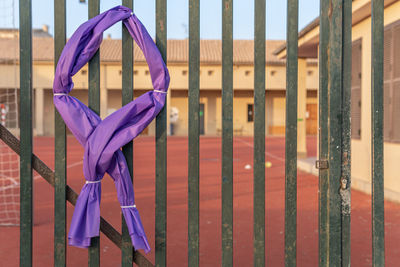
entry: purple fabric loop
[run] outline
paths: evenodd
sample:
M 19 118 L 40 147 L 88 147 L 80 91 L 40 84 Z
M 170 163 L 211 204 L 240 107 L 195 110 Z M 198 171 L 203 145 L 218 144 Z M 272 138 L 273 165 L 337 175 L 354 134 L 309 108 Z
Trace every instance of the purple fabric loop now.
M 122 6 L 117 6 L 91 19 L 80 26 L 66 44 L 57 65 L 53 87 L 54 99 L 54 104 L 70 130 L 85 149 L 83 163 L 84 177 L 88 182 L 83 187 L 77 201 L 72 219 L 68 237 L 70 245 L 81 247 L 89 247 L 92 237 L 99 236 L 101 188 L 100 181 L 106 172 L 113 178 L 116 187 L 118 198 L 121 207 L 126 206 L 122 210 L 135 249 L 144 249 L 147 254 L 150 249 L 135 202 L 133 187 L 126 160 L 120 148 L 133 139 L 144 130 L 163 108 L 169 84 L 169 72 L 156 46 L 147 31 L 139 20 L 130 9 Z M 72 76 L 78 72 L 93 56 L 101 44 L 103 32 L 117 22 L 122 20 L 135 41 L 142 50 L 148 64 L 154 91 L 149 91 L 110 115 L 102 121 L 99 116 L 76 98 L 68 95 L 73 87 Z

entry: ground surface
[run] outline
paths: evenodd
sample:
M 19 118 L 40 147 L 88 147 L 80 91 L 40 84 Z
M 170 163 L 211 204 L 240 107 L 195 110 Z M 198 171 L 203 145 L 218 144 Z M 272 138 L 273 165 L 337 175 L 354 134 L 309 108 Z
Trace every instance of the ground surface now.
M 221 258 L 221 239 L 220 235 L 221 223 L 220 199 L 221 179 L 221 143 L 219 138 L 201 138 L 200 161 L 200 266 L 220 266 Z M 167 246 L 169 266 L 187 266 L 187 139 L 171 137 L 168 141 L 168 214 Z M 237 137 L 234 142 L 234 258 L 235 266 L 253 266 L 252 245 L 252 213 L 253 194 L 252 171 L 244 168 L 246 164 L 252 164 L 253 151 L 251 138 Z M 284 138 L 267 138 L 266 157 L 273 165 L 266 169 L 266 256 L 267 266 L 284 266 Z M 298 266 L 318 266 L 318 178 L 299 171 L 298 181 Z M 147 235 L 154 251 L 154 179 L 154 137 L 140 137 L 135 140 L 134 181 L 137 206 L 140 212 Z M 34 266 L 53 266 L 53 196 L 54 192 L 51 186 L 35 173 L 34 194 Z M 371 221 L 370 196 L 353 190 L 352 195 L 352 229 L 351 244 L 352 252 L 352 266 L 371 266 Z M 387 266 L 396 266 L 400 260 L 400 205 L 386 201 L 385 205 L 386 229 L 386 254 Z M 19 227 L 0 227 L 0 266 L 18 266 L 19 244 Z M 106 176 L 102 188 L 101 213 L 116 229 L 120 230 L 121 214 L 116 197 L 116 190 L 110 178 Z M 82 162 L 83 150 L 72 136 L 68 141 L 68 184 L 78 193 L 84 182 L 82 171 Z M 102 266 L 120 266 L 120 251 L 105 236 L 101 235 L 101 258 Z M 54 140 L 50 138 L 36 138 L 34 142 L 34 152 L 47 164 L 53 168 L 54 164 Z M 67 266 L 85 266 L 87 261 L 87 250 L 68 246 Z M 315 138 L 309 136 L 308 141 L 309 156 L 315 155 Z M 68 224 L 74 208 L 68 203 Z M 154 252 L 147 254 L 150 260 L 154 263 Z

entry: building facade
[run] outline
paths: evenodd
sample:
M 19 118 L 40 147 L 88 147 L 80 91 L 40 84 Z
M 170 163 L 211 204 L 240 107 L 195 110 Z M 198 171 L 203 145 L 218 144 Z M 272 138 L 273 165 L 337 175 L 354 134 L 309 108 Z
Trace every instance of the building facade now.
M 354 0 L 352 13 L 352 62 L 351 109 L 352 137 L 351 146 L 352 162 L 351 167 L 352 187 L 370 193 L 371 189 L 371 0 Z M 398 178 L 397 163 L 400 156 L 400 40 L 400 0 L 385 0 L 384 21 L 385 28 L 384 37 L 384 174 L 385 198 L 400 202 L 400 182 Z M 299 32 L 299 60 L 318 58 L 319 26 L 319 20 L 316 19 Z M 285 47 L 284 45 L 275 52 L 279 58 L 285 57 Z
M 214 136 L 221 133 L 221 116 L 222 112 L 221 97 L 222 72 L 221 63 L 221 40 L 201 40 L 200 95 L 201 110 L 200 115 L 202 134 Z M 41 35 L 33 37 L 34 134 L 39 135 L 54 135 L 54 110 L 52 102 L 52 84 L 54 75 L 53 54 L 53 38 Z M 234 64 L 233 68 L 234 84 L 234 131 L 236 135 L 253 135 L 253 41 L 241 40 L 234 40 Z M 168 40 L 168 67 L 170 72 L 171 80 L 169 91 L 168 112 L 172 109 L 178 114 L 173 121 L 173 135 L 188 135 L 188 68 L 187 64 L 188 56 L 188 40 Z M 266 133 L 272 135 L 284 135 L 285 115 L 285 77 L 286 73 L 285 62 L 272 54 L 284 41 L 266 41 Z M 101 114 L 102 118 L 121 107 L 121 82 L 122 78 L 121 53 L 121 40 L 105 39 L 100 47 L 101 63 Z M 18 88 L 19 84 L 18 53 L 18 39 L 12 36 L 0 34 L 0 94 L 6 94 L 9 89 Z M 318 71 L 316 63 L 312 61 L 306 63 L 306 76 L 304 80 L 306 95 L 303 100 L 309 109 L 309 120 L 308 133 L 315 134 L 317 129 L 316 118 Z M 135 45 L 134 52 L 134 93 L 136 97 L 153 88 L 147 65 L 139 48 Z M 71 94 L 87 104 L 88 73 L 87 65 L 73 77 L 74 88 Z M 154 134 L 155 124 L 151 124 L 144 134 Z

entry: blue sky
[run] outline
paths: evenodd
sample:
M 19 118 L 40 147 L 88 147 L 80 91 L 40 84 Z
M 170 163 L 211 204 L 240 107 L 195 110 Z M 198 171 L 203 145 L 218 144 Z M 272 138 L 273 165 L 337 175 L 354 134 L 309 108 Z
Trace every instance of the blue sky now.
M 211 0 L 200 0 L 200 33 L 202 39 L 221 39 L 221 1 Z M 168 0 L 167 10 L 168 14 L 167 20 L 168 30 L 167 35 L 169 39 L 182 39 L 187 38 L 188 24 L 188 0 Z M 234 0 L 233 13 L 234 11 L 234 39 L 253 39 L 254 25 L 254 1 L 244 0 Z M 266 33 L 267 39 L 285 39 L 286 35 L 286 0 L 267 0 L 267 22 Z M 53 0 L 32 0 L 33 20 L 33 27 L 39 28 L 44 24 L 50 25 L 50 33 L 53 33 L 54 8 L 53 4 Z M 70 36 L 77 27 L 87 19 L 87 4 L 82 3 L 78 0 L 67 0 L 67 35 Z M 134 0 L 134 10 L 136 14 L 146 27 L 152 36 L 154 36 L 155 30 L 155 0 Z M 319 14 L 319 0 L 299 0 L 299 28 L 301 29 Z M 12 8 L 4 8 L 0 13 L 0 27 L 11 27 L 12 15 L 10 14 Z M 117 5 L 121 4 L 121 0 L 103 0 L 101 3 L 101 12 Z M 105 34 L 111 34 L 112 38 L 121 38 L 121 22 L 108 30 Z M 18 0 L 14 0 L 15 24 L 18 27 Z M 12 0 L 0 0 L 0 9 L 2 5 L 4 6 L 11 5 Z

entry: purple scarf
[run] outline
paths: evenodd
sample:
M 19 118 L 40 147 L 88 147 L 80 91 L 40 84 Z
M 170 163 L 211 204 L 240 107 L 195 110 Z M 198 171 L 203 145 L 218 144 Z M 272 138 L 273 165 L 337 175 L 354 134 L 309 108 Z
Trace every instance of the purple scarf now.
M 84 148 L 83 170 L 86 183 L 83 187 L 77 201 L 72 219 L 68 237 L 70 245 L 81 247 L 89 247 L 91 243 L 91 238 L 99 235 L 100 215 L 101 181 L 106 171 L 111 176 L 115 184 L 121 208 L 135 249 L 144 249 L 147 254 L 150 249 L 135 202 L 133 187 L 126 160 L 120 148 L 132 140 L 146 128 L 164 106 L 166 94 L 169 84 L 169 72 L 155 44 L 143 25 L 130 9 L 122 6 L 117 6 L 89 20 L 80 26 L 68 41 L 64 48 L 57 65 L 53 87 L 54 99 L 54 104 L 70 130 Z M 68 95 L 73 87 L 72 76 L 78 72 L 93 56 L 101 44 L 103 32 L 117 22 L 122 20 L 131 35 L 143 52 L 148 64 L 154 89 L 142 95 L 113 113 L 102 121 L 98 115 L 77 99 Z

